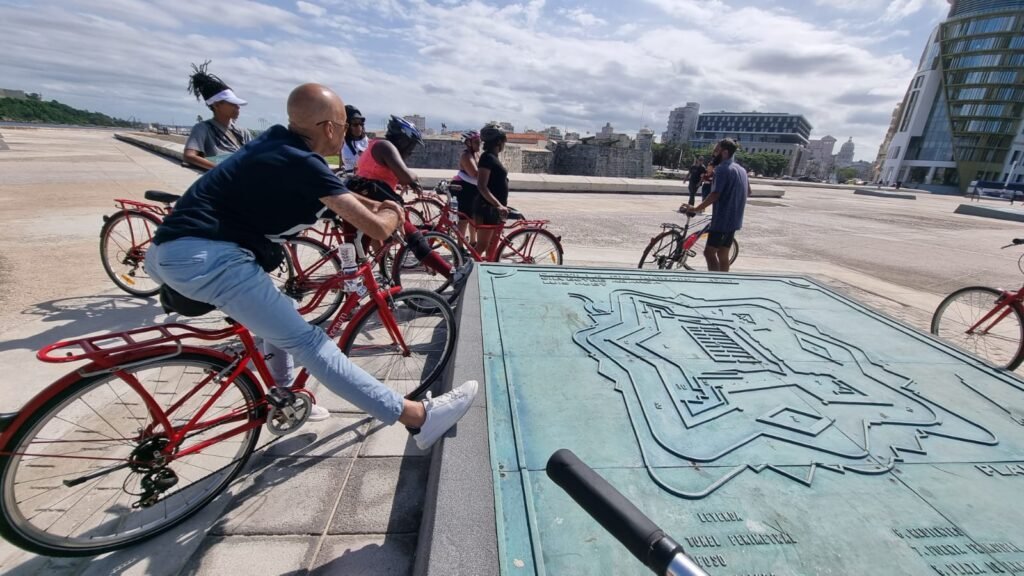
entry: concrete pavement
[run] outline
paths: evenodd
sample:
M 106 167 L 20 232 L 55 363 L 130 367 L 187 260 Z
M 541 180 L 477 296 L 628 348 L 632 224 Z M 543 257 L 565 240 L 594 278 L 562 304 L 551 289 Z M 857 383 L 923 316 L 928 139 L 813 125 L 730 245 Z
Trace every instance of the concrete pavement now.
M 255 458 L 244 476 L 220 500 L 174 531 L 133 549 L 95 559 L 57 560 L 34 557 L 0 542 L 0 572 L 15 574 L 219 574 L 229 570 L 241 573 L 403 574 L 411 570 L 427 469 L 425 455 L 413 452 L 403 429 L 381 428 L 336 398 L 320 397 L 334 413 L 326 423 L 310 426 Z M 98 231 L 116 196 L 139 199 L 150 187 L 180 193 L 198 176 L 172 161 L 114 139 L 108 131 L 3 128 L 0 135 L 10 149 L 0 151 L 0 327 L 0 411 L 15 410 L 48 383 L 72 368 L 35 361 L 34 350 L 57 339 L 149 324 L 164 319 L 154 302 L 120 294 L 105 276 L 98 258 Z M 787 189 L 783 199 L 751 199 L 739 239 L 741 250 L 734 271 L 797 273 L 811 275 L 859 301 L 922 330 L 927 328 L 932 309 L 948 291 L 971 284 L 1015 287 L 1022 280 L 1015 264 L 1021 250 L 997 250 L 1022 232 L 1018 223 L 953 214 L 961 199 L 923 194 L 914 201 L 853 195 L 851 190 L 800 188 Z M 635 267 L 644 246 L 662 222 L 682 223 L 683 217 L 673 211 L 681 199 L 654 195 L 512 193 L 511 203 L 532 218 L 551 219 L 550 228 L 564 238 L 566 264 Z

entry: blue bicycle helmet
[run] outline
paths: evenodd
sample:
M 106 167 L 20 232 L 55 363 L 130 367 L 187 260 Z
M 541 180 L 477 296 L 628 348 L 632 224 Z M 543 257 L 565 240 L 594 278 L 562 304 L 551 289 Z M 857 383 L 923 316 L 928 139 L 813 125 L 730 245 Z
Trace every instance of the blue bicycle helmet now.
M 406 149 L 411 149 L 418 145 L 422 145 L 423 141 L 422 136 L 418 129 L 411 123 L 403 118 L 391 115 L 387 126 L 386 139 L 396 146 L 399 150 Z

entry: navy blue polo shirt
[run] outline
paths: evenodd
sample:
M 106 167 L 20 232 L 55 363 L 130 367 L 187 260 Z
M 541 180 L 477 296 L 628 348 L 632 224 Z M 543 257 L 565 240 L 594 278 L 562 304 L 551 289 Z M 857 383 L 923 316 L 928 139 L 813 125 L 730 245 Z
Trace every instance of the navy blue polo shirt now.
M 719 196 L 715 202 L 709 230 L 719 232 L 734 232 L 741 229 L 748 192 L 748 177 L 745 169 L 731 159 L 723 161 L 716 167 L 713 182 L 713 192 L 717 192 Z
M 283 126 L 275 125 L 196 181 L 175 205 L 172 212 L 158 228 L 154 236 L 154 243 L 158 244 L 184 237 L 194 237 L 233 242 L 255 251 L 313 225 L 327 209 L 320 198 L 348 193 L 342 181 L 331 171 L 324 157 L 311 151 L 303 139 Z

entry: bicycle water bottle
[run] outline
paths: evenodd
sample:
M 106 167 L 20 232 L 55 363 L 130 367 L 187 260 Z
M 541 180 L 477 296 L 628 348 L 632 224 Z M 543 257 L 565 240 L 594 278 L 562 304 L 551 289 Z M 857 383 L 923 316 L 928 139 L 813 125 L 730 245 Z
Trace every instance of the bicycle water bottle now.
M 347 276 L 357 273 L 358 268 L 356 258 L 356 252 L 354 244 L 350 243 L 346 243 L 339 246 L 339 253 L 342 263 L 342 273 Z M 356 277 L 344 280 L 344 287 L 346 292 L 351 293 L 356 293 L 360 296 L 364 295 L 366 290 L 361 277 Z
M 458 223 L 459 217 L 459 205 L 457 196 L 452 195 L 450 198 L 450 202 L 451 218 L 452 222 Z

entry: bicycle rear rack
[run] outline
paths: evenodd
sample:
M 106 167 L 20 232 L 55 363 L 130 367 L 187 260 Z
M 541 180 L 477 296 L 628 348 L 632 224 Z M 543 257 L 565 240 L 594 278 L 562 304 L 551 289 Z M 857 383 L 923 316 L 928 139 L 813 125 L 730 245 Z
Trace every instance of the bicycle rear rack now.
M 209 341 L 223 340 L 243 330 L 240 326 L 235 325 L 214 330 L 198 328 L 193 326 L 177 323 L 171 324 L 151 326 L 125 331 L 63 341 L 48 345 L 37 352 L 37 360 L 49 363 L 62 363 L 96 359 L 171 342 L 180 343 L 182 339 L 192 338 Z

